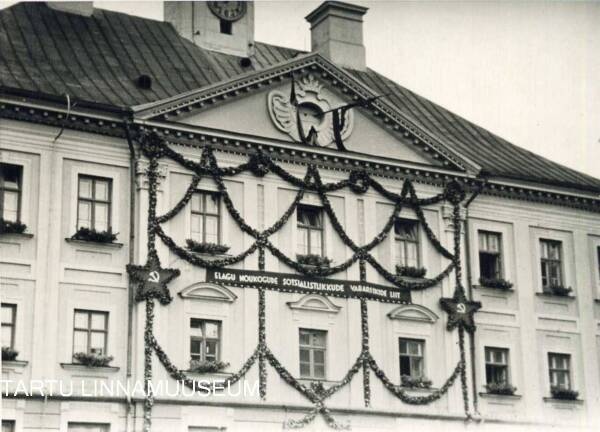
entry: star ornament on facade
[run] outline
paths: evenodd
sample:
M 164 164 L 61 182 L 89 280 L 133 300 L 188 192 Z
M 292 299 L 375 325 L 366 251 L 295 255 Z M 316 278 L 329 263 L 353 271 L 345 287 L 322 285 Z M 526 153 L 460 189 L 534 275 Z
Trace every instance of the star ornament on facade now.
M 440 298 L 440 304 L 443 310 L 448 313 L 449 317 L 448 318 L 447 329 L 451 330 L 458 326 L 463 328 L 470 333 L 474 332 L 476 328 L 473 316 L 475 312 L 481 308 L 481 303 L 467 300 L 463 293 L 463 295 L 456 298 Z
M 165 269 L 161 267 L 160 262 L 156 259 L 149 259 L 145 266 L 133 265 L 128 265 L 127 270 L 131 279 L 136 285 L 136 301 L 140 302 L 149 299 L 154 298 L 158 299 L 161 304 L 166 305 L 173 301 L 167 286 L 168 283 L 180 275 L 179 269 Z

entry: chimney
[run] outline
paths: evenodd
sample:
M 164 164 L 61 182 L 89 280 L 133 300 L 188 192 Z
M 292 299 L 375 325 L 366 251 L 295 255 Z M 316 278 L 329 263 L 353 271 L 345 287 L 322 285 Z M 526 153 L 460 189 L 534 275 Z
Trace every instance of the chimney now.
M 164 1 L 164 21 L 171 23 L 180 35 L 201 47 L 210 50 L 243 57 L 250 57 L 254 51 L 254 5 L 252 1 L 234 1 L 228 2 L 206 1 Z
M 93 5 L 93 1 L 47 1 L 46 3 L 49 8 L 59 11 L 88 17 L 92 15 L 94 9 Z
M 369 8 L 336 1 L 326 1 L 304 18 L 311 24 L 311 52 L 318 52 L 336 64 L 353 69 L 366 70 L 366 59 L 365 48 L 363 44 L 363 16 Z

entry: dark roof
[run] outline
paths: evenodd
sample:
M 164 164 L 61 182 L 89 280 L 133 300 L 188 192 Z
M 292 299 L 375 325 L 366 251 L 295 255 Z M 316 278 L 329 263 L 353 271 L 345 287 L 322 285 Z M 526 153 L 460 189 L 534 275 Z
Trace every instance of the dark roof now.
M 293 58 L 301 51 L 256 42 L 256 53 L 249 67 L 242 67 L 239 57 L 208 51 L 179 36 L 171 24 L 96 8 L 91 18 L 52 10 L 43 3 L 20 3 L 0 11 L 0 85 L 4 91 L 51 96 L 69 95 L 73 100 L 126 109 L 138 105 L 155 102 L 232 78 L 251 71 L 263 69 Z M 526 180 L 552 185 L 600 191 L 600 180 L 563 166 L 516 146 L 404 88 L 372 70 L 361 71 L 345 70 L 376 93 L 392 93 L 385 101 L 439 141 L 477 164 L 493 176 Z M 142 73 L 152 78 L 152 89 L 142 91 L 135 81 Z

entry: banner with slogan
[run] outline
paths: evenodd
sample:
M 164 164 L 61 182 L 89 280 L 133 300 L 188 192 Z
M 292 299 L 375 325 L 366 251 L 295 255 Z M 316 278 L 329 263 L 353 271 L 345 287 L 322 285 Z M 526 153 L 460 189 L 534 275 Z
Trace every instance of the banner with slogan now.
M 382 302 L 397 303 L 411 303 L 410 292 L 401 290 L 397 288 L 364 282 L 321 278 L 294 274 L 277 273 L 260 271 L 229 269 L 207 269 L 206 281 L 223 285 L 256 288 L 260 287 L 284 292 L 305 293 L 312 293 L 347 298 L 365 298 Z

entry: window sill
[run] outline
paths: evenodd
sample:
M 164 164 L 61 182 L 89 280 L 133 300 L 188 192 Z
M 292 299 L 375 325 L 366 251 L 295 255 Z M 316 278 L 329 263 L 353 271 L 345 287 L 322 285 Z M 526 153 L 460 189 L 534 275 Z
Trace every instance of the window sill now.
M 29 239 L 34 237 L 34 234 L 25 232 L 23 233 L 0 233 L 0 237 L 14 237 L 19 238 Z
M 408 282 L 424 282 L 429 280 L 431 280 L 425 277 L 418 277 L 404 276 L 396 275 L 396 278 Z
M 400 385 L 399 388 L 405 391 L 417 393 L 422 393 L 429 394 L 438 390 L 440 389 L 433 387 L 426 388 L 418 387 L 414 387 L 404 386 Z
M 195 252 L 189 249 L 185 249 L 190 253 L 201 258 L 209 258 L 220 259 L 230 257 L 233 255 L 225 253 L 221 254 L 214 254 L 203 252 Z
M 557 295 L 552 293 L 544 292 L 535 292 L 536 296 L 547 297 L 553 298 L 554 299 L 558 299 L 573 300 L 577 297 L 570 295 L 565 295 L 567 296 L 561 295 Z
M 514 288 L 507 289 L 482 285 L 473 285 L 471 286 L 475 289 L 483 289 L 492 290 L 496 292 L 504 292 L 508 294 L 515 292 Z
M 335 385 L 339 383 L 339 381 L 334 381 L 325 379 L 315 378 L 311 378 L 301 377 L 303 378 L 298 378 L 298 381 L 305 385 L 309 386 L 310 388 L 311 383 L 315 382 L 316 383 L 322 383 L 322 384 L 331 386 Z
M 108 373 L 117 373 L 120 369 L 119 367 L 111 366 L 87 366 L 82 364 L 76 363 L 60 363 L 61 367 L 66 370 L 73 370 L 80 371 L 84 370 Z
M 522 395 L 516 394 L 502 394 L 486 392 L 481 392 L 480 391 L 479 396 L 483 398 L 500 398 L 505 399 L 518 400 L 522 398 Z
M 19 368 L 23 368 L 27 366 L 28 365 L 28 361 L 20 360 L 3 360 L 2 363 L 2 369 L 7 368 L 14 368 L 12 369 Z
M 184 372 L 197 381 L 213 382 L 218 381 L 224 381 L 233 375 L 233 373 L 223 372 L 196 372 L 188 370 Z
M 87 245 L 103 247 L 118 249 L 123 247 L 123 243 L 114 242 L 108 243 L 90 241 L 73 239 L 71 238 L 65 238 L 65 241 L 69 243 L 83 245 Z
M 543 398 L 544 402 L 557 403 L 571 404 L 582 405 L 584 402 L 584 400 L 580 399 L 568 400 L 570 399 L 558 399 L 550 397 L 545 397 Z

